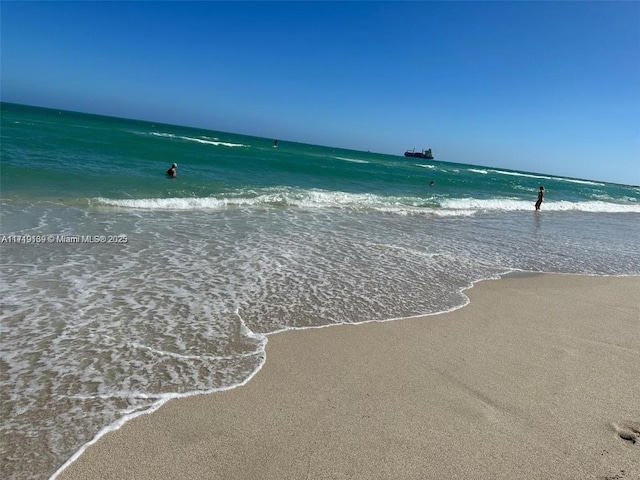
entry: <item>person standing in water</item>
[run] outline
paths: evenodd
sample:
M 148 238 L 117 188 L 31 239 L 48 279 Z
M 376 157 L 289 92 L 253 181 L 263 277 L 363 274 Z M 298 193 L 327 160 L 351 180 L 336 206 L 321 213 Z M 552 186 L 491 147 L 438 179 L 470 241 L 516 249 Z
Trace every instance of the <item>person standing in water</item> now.
M 177 175 L 177 163 L 173 163 L 170 169 L 167 170 L 167 176 L 169 176 L 171 178 L 175 178 Z
M 541 185 L 539 188 L 538 197 L 535 207 L 536 210 L 540 210 L 540 207 L 543 201 L 543 199 L 545 192 L 544 187 Z

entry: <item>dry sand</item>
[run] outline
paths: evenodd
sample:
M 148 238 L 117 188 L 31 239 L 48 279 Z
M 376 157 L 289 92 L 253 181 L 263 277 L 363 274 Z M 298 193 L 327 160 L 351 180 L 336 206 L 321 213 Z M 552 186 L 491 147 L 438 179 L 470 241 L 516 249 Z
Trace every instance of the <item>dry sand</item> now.
M 471 304 L 452 313 L 405 320 L 280 333 L 269 337 L 266 366 L 245 386 L 226 392 L 171 401 L 153 414 L 142 416 L 103 437 L 57 477 L 61 479 L 485 479 L 640 479 L 640 277 L 594 277 L 544 274 L 486 281 L 467 291 Z

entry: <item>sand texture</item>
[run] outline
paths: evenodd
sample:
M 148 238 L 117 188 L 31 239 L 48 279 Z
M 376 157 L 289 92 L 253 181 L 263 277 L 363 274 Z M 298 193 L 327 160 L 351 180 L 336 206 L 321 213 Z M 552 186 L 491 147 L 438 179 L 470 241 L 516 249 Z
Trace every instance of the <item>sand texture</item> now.
M 171 401 L 150 415 L 143 415 L 103 437 L 57 477 L 61 479 L 368 479 L 640 479 L 640 277 L 596 277 L 543 274 L 482 282 L 466 292 L 472 303 L 448 314 L 389 322 L 285 332 L 269 336 L 266 365 L 247 385 L 225 392 Z

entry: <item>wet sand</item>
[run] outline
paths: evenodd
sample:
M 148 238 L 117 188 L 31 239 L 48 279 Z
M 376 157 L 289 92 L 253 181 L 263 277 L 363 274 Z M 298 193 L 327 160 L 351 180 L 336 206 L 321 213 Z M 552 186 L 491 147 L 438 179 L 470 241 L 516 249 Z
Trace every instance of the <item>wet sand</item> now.
M 597 277 L 543 274 L 482 282 L 466 292 L 472 303 L 447 314 L 389 322 L 285 332 L 269 336 L 266 365 L 247 385 L 225 392 L 171 401 L 155 412 L 137 418 L 101 438 L 56 478 L 61 479 L 438 479 L 640 479 L 640 277 Z

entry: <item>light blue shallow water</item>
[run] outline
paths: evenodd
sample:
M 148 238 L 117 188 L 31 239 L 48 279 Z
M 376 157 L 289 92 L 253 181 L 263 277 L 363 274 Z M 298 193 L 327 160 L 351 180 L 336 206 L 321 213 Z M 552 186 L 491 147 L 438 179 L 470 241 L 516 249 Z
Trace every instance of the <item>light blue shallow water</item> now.
M 240 135 L 2 104 L 1 185 L 2 389 L 3 420 L 0 428 L 4 478 L 47 478 L 102 429 L 175 396 L 228 388 L 246 381 L 264 363 L 265 334 L 283 329 L 385 319 L 451 310 L 467 302 L 462 290 L 476 281 L 516 270 L 607 275 L 640 275 L 640 188 L 624 185 L 298 144 Z M 548 191 L 540 214 L 532 210 L 540 183 Z M 164 173 L 172 162 L 178 162 L 178 178 L 169 180 Z

